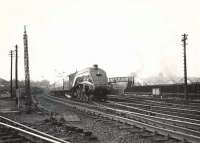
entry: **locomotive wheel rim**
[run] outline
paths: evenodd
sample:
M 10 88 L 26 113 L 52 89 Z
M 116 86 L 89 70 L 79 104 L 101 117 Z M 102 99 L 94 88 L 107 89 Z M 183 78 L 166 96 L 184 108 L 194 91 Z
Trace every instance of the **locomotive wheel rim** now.
M 89 97 L 89 101 L 92 101 L 93 97 L 93 95 L 90 95 Z
M 80 97 L 79 95 L 81 102 L 82 100 L 82 93 L 80 87 L 79 89 L 79 93 Z
M 85 90 L 84 90 L 83 94 L 84 92 L 85 102 L 88 102 L 88 97 Z
M 81 95 L 82 99 L 83 102 L 87 102 L 88 100 L 87 101 L 87 96 L 85 92 L 84 87 L 82 87 L 80 91 L 81 91 Z
M 83 92 L 84 102 L 85 102 L 89 101 L 87 99 L 87 95 L 84 93 Z
M 73 94 L 75 98 L 78 96 L 77 93 L 77 89 L 75 89 L 75 92 L 74 90 Z
M 77 99 L 81 100 L 80 99 L 80 95 L 81 97 L 79 88 L 76 89 L 77 95 Z
M 86 102 L 90 101 L 88 99 L 88 97 L 85 93 L 86 101 Z
M 79 89 L 80 93 L 80 100 L 83 101 L 84 101 L 83 93 L 83 89 L 81 88 Z

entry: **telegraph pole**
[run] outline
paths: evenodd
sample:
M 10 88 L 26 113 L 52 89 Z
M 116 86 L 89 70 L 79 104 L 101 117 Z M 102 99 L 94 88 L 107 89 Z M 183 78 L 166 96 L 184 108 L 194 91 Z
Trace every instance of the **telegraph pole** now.
M 184 49 L 184 96 L 185 100 L 188 100 L 188 96 L 187 85 L 187 70 L 186 55 L 186 48 L 187 42 L 186 44 L 187 37 L 188 35 L 184 33 L 182 36 L 182 40 Z
M 27 112 L 30 112 L 31 111 L 32 101 L 31 93 L 30 88 L 30 80 L 29 67 L 29 63 L 28 48 L 28 37 L 26 32 L 26 28 L 24 25 L 24 33 L 23 37 L 24 43 L 24 61 L 25 77 L 25 103 L 27 110 Z
M 63 91 L 64 89 L 64 77 L 63 79 Z
M 12 78 L 12 68 L 13 56 L 13 52 L 14 51 L 10 50 L 11 62 L 11 67 L 10 71 L 11 69 L 10 74 L 10 92 L 12 98 L 13 96 L 13 91 Z
M 15 62 L 15 87 L 17 91 L 18 87 L 18 47 L 16 44 L 15 49 L 15 53 L 16 57 Z

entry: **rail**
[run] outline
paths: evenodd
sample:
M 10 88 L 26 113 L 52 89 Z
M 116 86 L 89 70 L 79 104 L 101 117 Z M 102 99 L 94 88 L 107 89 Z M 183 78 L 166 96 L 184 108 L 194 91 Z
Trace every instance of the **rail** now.
M 196 110 L 191 110 L 176 108 L 172 107 L 174 108 L 168 106 L 168 107 L 164 105 L 156 106 L 152 102 L 152 104 L 148 102 L 133 101 L 129 102 L 131 99 L 130 98 L 127 104 L 125 101 L 124 105 L 125 104 L 132 106 L 131 105 L 141 108 L 146 109 L 148 108 L 148 110 L 154 112 L 154 111 L 159 112 L 166 113 L 164 114 L 178 115 L 183 117 L 192 118 L 198 120 L 200 120 L 200 112 Z M 124 102 L 121 102 L 119 103 L 123 103 Z
M 127 117 L 122 117 L 118 115 L 114 114 L 114 115 L 106 113 L 105 114 L 106 109 L 100 108 L 103 110 L 101 111 L 97 110 L 97 108 L 96 106 L 92 107 L 95 109 L 91 109 L 92 106 L 90 105 L 87 107 L 83 104 L 82 103 L 78 104 L 75 105 L 75 104 L 64 102 L 58 98 L 60 100 L 56 100 L 55 97 L 50 97 L 45 96 L 45 98 L 47 98 L 52 101 L 63 104 L 70 107 L 74 108 L 82 112 L 90 113 L 95 115 L 104 117 L 113 120 L 136 126 L 136 127 L 143 128 L 147 128 L 145 129 L 153 132 L 157 132 L 157 133 L 162 135 L 167 136 L 181 140 L 187 140 L 191 142 L 198 143 L 200 142 L 200 138 L 198 133 L 193 133 L 196 135 L 189 135 L 191 134 L 180 132 L 183 131 L 183 130 L 177 131 L 178 127 L 174 127 L 176 128 L 176 131 L 173 130 L 172 126 L 156 121 L 152 122 L 154 124 L 147 124 L 152 120 L 146 119 L 145 119 L 147 123 L 126 118 Z M 170 129 L 165 128 L 167 127 L 170 127 Z M 82 104 L 84 106 L 79 106 Z M 161 124 L 162 126 L 162 127 L 160 126 Z
M 63 140 L 47 134 L 42 132 L 35 129 L 33 129 L 29 127 L 14 121 L 5 117 L 1 116 L 0 117 L 0 124 L 11 128 L 16 130 L 20 132 L 23 132 L 25 134 L 31 135 L 39 139 L 47 141 L 54 143 L 69 143 L 71 142 L 65 141 Z
M 32 138 L 32 140 L 38 140 L 39 139 L 41 143 L 41 140 L 45 142 L 54 143 L 61 143 L 55 140 L 49 139 L 49 138 L 38 135 L 24 130 L 10 125 L 0 122 L 0 125 L 5 126 L 3 127 L 11 128 L 23 134 L 25 134 L 26 137 L 28 134 L 29 138 Z
M 152 97 L 152 93 L 150 92 L 140 92 L 142 93 L 134 92 L 124 92 L 124 95 L 127 96 L 132 96 L 134 98 L 146 99 L 150 100 L 165 101 L 169 101 L 171 103 L 179 105 L 183 105 L 184 101 L 184 100 L 183 98 L 178 101 L 182 101 L 180 103 L 178 102 L 174 102 L 174 100 L 171 100 L 166 98 L 160 99 L 162 98 L 156 98 Z M 200 102 L 198 101 L 193 100 L 187 103 L 188 105 L 186 106 L 191 106 L 196 107 L 194 106 L 198 107 Z M 148 95 L 149 96 L 144 96 L 144 95 Z M 198 93 L 197 95 L 199 95 Z
M 192 134 L 196 136 L 200 136 L 200 132 L 197 131 L 195 131 L 200 129 L 200 124 L 191 123 L 182 121 L 174 120 L 170 119 L 166 119 L 143 114 L 132 112 L 119 109 L 114 109 L 109 107 L 103 106 L 103 108 L 113 111 L 114 111 L 119 115 L 124 113 L 126 114 L 125 116 L 130 119 L 134 119 L 140 121 L 150 124 L 155 125 L 157 125 L 161 127 L 166 128 L 177 131 L 180 131 L 187 134 L 187 133 Z M 177 126 L 178 125 L 180 126 Z M 196 130 L 193 130 L 194 129 Z
M 199 124 L 200 124 L 200 120 L 199 120 L 188 118 L 177 116 L 166 114 L 161 113 L 153 111 L 150 111 L 148 110 L 135 107 L 122 104 L 118 103 L 115 103 L 110 101 L 110 103 L 120 106 L 127 109 L 137 111 L 144 114 L 147 114 L 155 116 L 159 116 L 164 118 L 168 118 L 172 119 L 177 120 L 188 122 Z

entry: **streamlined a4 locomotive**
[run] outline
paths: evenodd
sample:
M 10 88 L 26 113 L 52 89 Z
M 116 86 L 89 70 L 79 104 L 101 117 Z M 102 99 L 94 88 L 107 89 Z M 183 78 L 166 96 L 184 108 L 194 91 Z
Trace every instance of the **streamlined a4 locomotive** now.
M 103 69 L 99 68 L 98 65 L 94 65 L 93 67 L 86 68 L 69 75 L 68 88 L 67 90 L 63 91 L 66 96 L 66 94 L 70 95 L 71 98 L 78 99 L 78 100 L 86 102 L 94 100 L 100 101 L 104 101 L 107 99 L 107 95 L 109 90 L 108 83 L 108 79 L 106 73 Z M 60 91 L 54 91 L 54 95 L 59 92 Z M 60 93 L 62 92 L 61 90 Z
M 98 65 L 94 65 L 93 67 L 90 67 L 74 73 L 70 75 L 69 76 L 69 85 L 72 97 L 78 99 L 82 101 L 97 100 L 105 100 L 107 99 L 108 89 L 108 79 L 105 71 L 99 68 Z

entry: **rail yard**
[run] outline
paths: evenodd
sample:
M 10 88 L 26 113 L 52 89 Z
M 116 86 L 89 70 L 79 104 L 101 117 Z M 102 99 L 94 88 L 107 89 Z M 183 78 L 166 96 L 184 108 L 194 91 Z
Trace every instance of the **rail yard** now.
M 200 143 L 200 72 L 199 63 L 197 59 L 199 52 L 199 39 L 198 16 L 200 3 L 194 0 L 190 3 L 181 0 L 181 7 L 179 2 L 173 2 L 155 0 L 151 1 L 130 1 L 114 0 L 98 1 L 93 0 L 77 1 L 49 1 L 37 2 L 31 0 L 27 2 L 23 1 L 19 2 L 6 3 L 5 8 L 0 5 L 2 22 L 3 27 L 0 33 L 1 40 L 0 47 L 10 46 L 10 41 L 19 40 L 14 35 L 13 31 L 21 29 L 21 41 L 17 41 L 14 50 L 10 49 L 8 54 L 7 49 L 0 48 L 0 143 Z M 24 22 L 29 24 L 29 28 L 20 26 Z M 188 31 L 191 44 L 188 44 L 188 34 L 183 31 Z M 9 56 L 9 63 L 5 59 L 5 55 Z M 29 33 L 31 38 L 29 43 Z M 180 51 L 180 42 L 182 46 Z
M 108 78 L 105 70 L 101 68 L 96 64 L 92 66 L 73 73 L 68 75 L 65 86 L 63 78 L 63 85 L 45 86 L 39 87 L 37 83 L 33 88 L 31 85 L 29 74 L 27 33 L 25 28 L 24 35 L 25 53 L 26 55 L 25 60 L 25 83 L 23 88 L 17 86 L 19 81 L 15 80 L 15 89 L 10 83 L 10 96 L 7 88 L 9 84 L 5 84 L 5 87 L 1 90 L 0 99 L 0 142 L 5 143 L 12 143 L 16 142 L 23 143 L 29 142 L 34 143 L 83 143 L 87 142 L 92 143 L 178 143 L 200 143 L 200 112 L 199 89 L 199 83 L 191 84 L 185 86 L 182 84 L 139 86 L 134 85 L 134 77 L 116 77 Z M 118 83 L 124 83 L 120 85 L 117 86 Z
M 109 95 L 107 102 L 99 102 L 93 101 L 89 103 L 69 99 L 65 97 L 55 96 L 50 95 L 47 93 L 34 95 L 38 102 L 38 108 L 44 113 L 50 115 L 49 120 L 53 120 L 55 115 L 54 123 L 65 125 L 66 134 L 63 134 L 62 130 L 51 132 L 40 127 L 41 125 L 34 127 L 34 124 L 26 123 L 26 125 L 19 123 L 23 121 L 24 124 L 26 119 L 18 119 L 9 112 L 9 114 L 1 113 L 1 114 L 19 121 L 17 122 L 2 116 L 0 117 L 1 121 L 1 138 L 2 142 L 28 142 L 26 141 L 35 142 L 82 142 L 79 140 L 91 142 L 110 142 L 113 140 L 117 142 L 129 142 L 133 141 L 144 142 L 167 142 L 171 143 L 178 142 L 185 142 L 198 143 L 200 140 L 200 127 L 199 106 L 192 103 L 187 105 L 170 103 L 165 101 L 159 101 L 147 98 L 130 95 L 124 97 L 117 95 Z M 79 139 L 75 140 L 69 136 L 73 133 L 79 135 Z M 67 124 L 62 124 L 61 117 L 64 115 Z M 107 124 L 106 129 L 102 129 L 101 124 Z M 49 126 L 53 128 L 53 124 L 49 124 Z M 49 133 L 58 137 L 52 137 Z M 66 117 L 70 115 L 70 119 Z M 55 121 L 57 117 L 59 120 Z M 68 132 L 71 131 L 71 134 Z
M 117 126 L 123 126 L 123 124 L 126 124 L 130 125 L 128 129 L 134 128 L 133 129 L 137 128 L 141 133 L 149 132 L 148 138 L 152 138 L 152 142 L 161 141 L 166 142 L 168 141 L 175 142 L 187 140 L 189 142 L 199 142 L 199 131 L 200 127 L 199 120 L 195 118 L 189 118 L 185 117 L 187 114 L 181 115 L 174 116 L 176 115 L 164 114 L 161 110 L 157 111 L 151 111 L 149 106 L 149 110 L 139 109 L 134 107 L 134 103 L 132 106 L 127 106 L 124 104 L 115 103 L 111 102 L 105 103 L 101 103 L 87 104 L 78 102 L 55 97 L 48 96 L 44 97 L 54 102 L 60 103 L 90 115 L 93 115 L 106 120 L 109 120 L 121 123 L 124 123 Z M 193 115 L 198 115 L 198 111 L 194 111 Z M 182 111 L 183 109 L 176 108 L 177 112 L 180 110 Z M 185 109 L 186 112 L 190 110 Z M 155 137 L 158 136 L 158 138 Z

